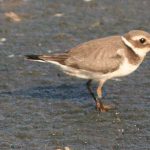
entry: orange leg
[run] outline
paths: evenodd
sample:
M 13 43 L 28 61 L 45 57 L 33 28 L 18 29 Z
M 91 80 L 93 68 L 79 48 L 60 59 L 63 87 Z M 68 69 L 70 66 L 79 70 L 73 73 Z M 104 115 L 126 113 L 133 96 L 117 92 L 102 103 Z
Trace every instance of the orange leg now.
M 98 99 L 96 103 L 97 107 L 97 111 L 98 110 L 102 112 L 104 112 L 108 109 L 116 108 L 114 107 L 116 106 L 104 105 L 102 103 L 102 87 L 104 83 L 104 82 L 101 81 L 97 89 L 97 91 Z
M 101 81 L 98 87 L 97 91 L 98 99 L 96 99 L 96 98 L 93 91 L 91 87 L 91 84 L 92 80 L 91 79 L 89 80 L 88 81 L 86 84 L 89 91 L 93 98 L 94 98 L 97 108 L 98 111 L 104 112 L 108 109 L 115 108 L 113 105 L 113 107 L 109 105 L 103 105 L 102 102 L 102 87 L 105 81 Z

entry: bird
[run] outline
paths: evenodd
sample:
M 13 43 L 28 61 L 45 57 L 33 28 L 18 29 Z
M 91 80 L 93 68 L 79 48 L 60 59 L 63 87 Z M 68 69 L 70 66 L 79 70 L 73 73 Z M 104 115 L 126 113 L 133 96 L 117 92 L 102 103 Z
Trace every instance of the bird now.
M 115 108 L 115 106 L 107 105 L 103 105 L 102 100 L 102 87 L 106 81 L 113 78 L 125 76 L 130 74 L 136 70 L 142 62 L 147 54 L 150 50 L 150 33 L 140 30 L 132 30 L 121 36 L 119 35 L 110 36 L 91 40 L 78 45 L 69 50 L 64 52 L 50 55 L 26 55 L 27 60 L 44 62 L 48 63 L 52 63 L 60 67 L 66 74 L 77 77 L 87 79 L 86 85 L 91 95 L 95 101 L 97 110 L 103 112 L 109 109 Z M 92 81 L 100 82 L 97 89 L 97 95 L 96 97 L 91 86 Z

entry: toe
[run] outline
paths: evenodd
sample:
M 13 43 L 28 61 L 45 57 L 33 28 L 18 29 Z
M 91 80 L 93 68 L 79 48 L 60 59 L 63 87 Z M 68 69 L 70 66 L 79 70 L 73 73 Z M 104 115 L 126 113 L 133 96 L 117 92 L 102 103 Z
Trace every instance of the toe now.
M 115 108 L 115 106 L 105 105 L 102 107 L 107 110 L 107 109 L 111 109 Z

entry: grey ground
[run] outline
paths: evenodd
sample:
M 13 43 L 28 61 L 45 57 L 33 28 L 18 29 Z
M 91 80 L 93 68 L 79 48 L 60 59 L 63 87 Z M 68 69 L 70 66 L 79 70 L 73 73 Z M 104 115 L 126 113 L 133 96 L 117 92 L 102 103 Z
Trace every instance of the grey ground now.
M 59 52 L 63 52 L 79 44 L 89 40 L 112 35 L 121 35 L 133 29 L 141 29 L 150 32 L 150 0 L 117 0 L 113 1 L 105 0 L 95 0 L 87 2 L 83 0 L 1 0 L 0 5 L 0 149 L 5 150 L 15 149 L 16 150 L 50 150 L 67 147 L 77 150 L 150 150 L 150 124 L 149 120 L 150 116 L 150 68 L 149 64 L 150 58 L 150 54 L 147 55 L 146 59 L 135 73 L 119 79 L 107 81 L 103 88 L 104 100 L 105 104 L 115 105 L 116 108 L 107 112 L 103 113 L 96 111 L 94 101 L 88 92 L 85 85 L 86 80 L 84 80 L 68 76 L 63 73 L 56 67 L 50 64 L 27 61 L 23 58 L 25 54 L 46 54 Z M 8 20 L 4 14 L 10 12 L 14 12 L 23 20 L 20 22 L 15 22 Z M 93 83 L 93 87 L 96 92 L 97 83 Z

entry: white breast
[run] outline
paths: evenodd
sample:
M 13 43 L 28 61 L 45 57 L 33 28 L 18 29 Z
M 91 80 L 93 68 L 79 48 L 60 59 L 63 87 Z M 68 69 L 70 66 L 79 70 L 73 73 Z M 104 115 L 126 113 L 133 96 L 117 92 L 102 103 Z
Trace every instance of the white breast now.
M 119 69 L 111 73 L 109 73 L 105 75 L 104 76 L 108 79 L 110 79 L 116 77 L 125 76 L 133 72 L 137 69 L 140 64 L 138 65 L 133 65 L 128 62 L 128 59 L 124 59 L 124 61 L 122 65 L 120 65 Z

